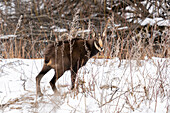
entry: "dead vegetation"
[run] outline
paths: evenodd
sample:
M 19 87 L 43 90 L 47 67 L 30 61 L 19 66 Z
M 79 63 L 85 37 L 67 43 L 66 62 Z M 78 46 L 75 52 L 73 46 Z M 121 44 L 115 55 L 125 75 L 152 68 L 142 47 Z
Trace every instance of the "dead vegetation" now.
M 70 97 L 74 99 L 78 98 L 78 95 L 82 94 L 80 101 L 77 106 L 80 105 L 82 100 L 89 96 L 98 104 L 100 111 L 108 112 L 106 111 L 110 109 L 103 109 L 106 108 L 114 107 L 114 112 L 122 112 L 126 109 L 133 111 L 141 109 L 143 104 L 150 107 L 152 102 L 154 101 L 154 111 L 156 112 L 159 105 L 156 105 L 159 101 L 169 101 L 169 84 L 168 82 L 170 50 L 170 33 L 169 26 L 163 26 L 157 25 L 158 21 L 153 25 L 148 24 L 146 25 L 141 25 L 141 22 L 147 18 L 153 18 L 160 17 L 164 20 L 169 19 L 168 10 L 169 5 L 167 0 L 161 1 L 139 0 L 135 1 L 131 0 L 86 0 L 86 2 L 83 0 L 52 0 L 41 0 L 37 1 L 33 0 L 29 0 L 21 2 L 13 0 L 2 0 L 0 6 L 5 8 L 4 10 L 0 9 L 0 58 L 4 59 L 9 58 L 25 58 L 29 59 L 34 58 L 42 58 L 43 56 L 44 48 L 52 41 L 64 40 L 68 38 L 73 38 L 75 37 L 88 39 L 90 34 L 90 30 L 93 29 L 98 32 L 104 32 L 107 34 L 104 39 L 105 43 L 105 51 L 94 58 L 98 58 L 106 59 L 103 63 L 97 62 L 92 62 L 91 65 L 96 64 L 103 67 L 108 66 L 110 70 L 103 72 L 106 77 L 107 82 L 106 84 L 102 84 L 96 79 L 99 72 L 98 70 L 94 75 L 87 71 L 83 72 L 82 76 L 79 77 L 76 82 L 77 86 L 75 90 L 71 92 L 65 92 L 61 95 L 57 95 L 58 100 L 56 100 L 50 95 L 46 95 L 44 99 L 33 101 L 36 93 L 28 92 L 29 94 L 17 99 L 10 100 L 5 104 L 1 105 L 1 109 L 4 110 L 9 107 L 11 109 L 23 109 L 24 102 L 30 105 L 31 112 L 39 112 L 44 110 L 43 107 L 48 104 L 52 105 L 52 109 L 50 112 L 57 109 L 63 104 L 63 100 L 67 100 L 67 105 L 71 108 L 73 112 L 80 111 L 77 108 L 69 103 Z M 156 75 L 150 73 L 151 68 L 146 66 L 146 62 L 157 68 L 155 69 Z M 168 58 L 162 62 L 163 61 L 154 61 L 151 57 Z M 57 88 L 68 88 L 69 84 L 62 85 L 58 84 Z M 89 81 L 84 80 L 84 76 L 88 75 L 93 79 Z M 114 74 L 112 71 L 118 70 L 123 68 L 123 72 Z M 99 97 L 97 96 L 96 87 L 100 89 Z M 169 112 L 169 104 L 167 103 L 166 108 L 167 113 Z M 113 60 L 118 57 L 119 58 L 119 62 Z M 113 59 L 112 63 L 107 59 Z M 44 92 L 48 92 L 47 89 L 43 89 Z M 0 69 L 1 73 L 5 69 Z M 88 112 L 88 107 L 84 112 Z M 153 7 L 154 5 L 154 10 L 150 11 Z M 109 76 L 113 76 L 110 80 Z M 11 105 L 19 105 L 18 107 Z M 134 77 L 139 78 L 134 80 Z M 30 78 L 33 80 L 36 78 Z M 31 100 L 28 103 L 27 100 Z
M 0 2 L 0 23 L 1 29 L 0 34 L 0 41 L 1 45 L 0 54 L 0 58 L 42 58 L 44 49 L 50 41 L 60 40 L 64 40 L 66 38 L 73 38 L 77 37 L 84 38 L 88 38 L 90 34 L 89 30 L 93 29 L 98 32 L 103 32 L 105 29 L 107 35 L 104 40 L 106 40 L 107 52 L 103 55 L 107 58 L 113 57 L 126 58 L 140 57 L 147 56 L 151 57 L 154 56 L 167 57 L 169 53 L 169 33 L 169 26 L 162 25 L 164 26 L 157 25 L 157 23 L 162 22 L 169 19 L 168 12 L 168 7 L 169 5 L 167 0 L 161 1 L 137 0 L 139 1 L 128 0 L 124 1 L 116 0 L 117 1 L 109 0 L 87 0 L 86 2 L 83 0 L 65 0 L 67 1 L 59 0 L 45 0 L 47 1 L 41 0 L 37 1 L 33 0 L 21 1 L 9 0 L 5 0 Z M 163 19 L 160 20 L 153 25 L 147 24 L 149 25 L 142 26 L 141 23 L 147 18 L 153 19 L 158 17 Z M 140 56 L 140 53 L 145 54 Z M 130 55 L 135 54 L 132 56 Z

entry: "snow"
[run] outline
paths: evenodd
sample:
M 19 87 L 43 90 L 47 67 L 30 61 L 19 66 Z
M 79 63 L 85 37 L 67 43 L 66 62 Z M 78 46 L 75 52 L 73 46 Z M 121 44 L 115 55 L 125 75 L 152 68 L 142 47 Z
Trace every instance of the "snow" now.
M 158 18 L 150 19 L 152 18 L 147 18 L 143 21 L 142 21 L 141 25 L 148 25 L 146 24 L 155 25 L 156 24 L 160 26 L 170 26 L 170 20 L 165 20 L 162 18 Z
M 17 35 L 0 35 L 0 39 L 8 39 L 12 37 L 13 39 L 13 37 L 17 37 Z
M 95 113 L 103 112 L 108 113 L 116 112 L 137 113 L 167 113 L 170 105 L 169 97 L 170 97 L 169 91 L 170 87 L 169 85 L 170 81 L 170 59 L 155 58 L 143 60 L 135 61 L 137 60 L 122 60 L 121 66 L 118 68 L 119 62 L 118 58 L 113 59 L 90 59 L 87 64 L 78 71 L 77 77 L 77 81 L 84 81 L 84 84 L 79 84 L 78 88 L 74 90 L 70 90 L 71 84 L 70 71 L 66 71 L 62 77 L 57 81 L 56 85 L 58 89 L 58 93 L 54 94 L 49 84 L 49 82 L 54 75 L 54 71 L 50 70 L 43 78 L 41 82 L 41 89 L 44 95 L 43 97 L 37 98 L 35 88 L 35 78 L 40 71 L 43 65 L 43 59 L 32 59 L 34 60 L 26 59 L 0 59 L 0 112 L 7 113 L 30 113 L 34 112 L 45 113 L 52 113 L 61 112 L 66 113 L 70 112 L 83 113 L 87 112 L 88 113 L 92 112 Z
M 63 29 L 57 26 L 53 25 L 53 26 L 49 28 L 54 30 L 54 32 L 67 32 L 67 29 Z

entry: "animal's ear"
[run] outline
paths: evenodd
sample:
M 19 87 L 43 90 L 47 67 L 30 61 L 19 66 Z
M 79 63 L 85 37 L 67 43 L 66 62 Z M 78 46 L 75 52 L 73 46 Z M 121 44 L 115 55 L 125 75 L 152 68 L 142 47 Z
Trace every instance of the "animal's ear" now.
M 103 43 L 102 38 L 100 34 L 98 34 L 98 35 L 95 41 L 94 40 L 94 45 L 96 49 L 100 51 L 100 52 L 104 50 L 103 45 Z
M 100 38 L 97 42 L 95 39 L 94 44 L 95 48 L 100 52 L 101 52 L 105 49 L 101 46 L 103 46 L 102 41 Z
M 99 32 L 98 37 L 98 42 L 100 47 L 103 48 L 103 43 L 102 38 Z

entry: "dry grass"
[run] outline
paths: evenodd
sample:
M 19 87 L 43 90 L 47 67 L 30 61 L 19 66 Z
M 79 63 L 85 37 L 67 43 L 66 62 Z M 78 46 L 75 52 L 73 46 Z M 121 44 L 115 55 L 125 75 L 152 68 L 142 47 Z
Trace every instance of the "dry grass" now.
M 108 71 L 103 70 L 103 74 L 106 80 L 109 80 L 103 84 L 96 79 L 98 74 L 100 74 L 98 70 L 94 75 L 88 72 L 81 72 L 81 77 L 77 79 L 76 86 L 77 86 L 75 90 L 62 93 L 63 94 L 58 93 L 57 95 L 45 95 L 45 97 L 39 100 L 35 100 L 35 92 L 28 92 L 28 95 L 23 95 L 19 98 L 13 100 L 9 100 L 6 104 L 0 106 L 3 110 L 9 107 L 11 109 L 24 109 L 23 104 L 25 103 L 29 105 L 30 111 L 36 113 L 42 111 L 44 106 L 48 105 L 52 105 L 52 110 L 49 112 L 53 112 L 57 111 L 66 100 L 68 105 L 73 110 L 69 112 L 81 112 L 77 107 L 82 104 L 80 101 L 84 99 L 85 112 L 90 112 L 88 108 L 86 97 L 92 97 L 98 105 L 100 110 L 99 112 L 110 112 L 109 107 L 115 109 L 111 112 L 118 113 L 125 111 L 123 110 L 133 111 L 137 110 L 143 107 L 143 102 L 147 106 L 151 106 L 154 101 L 154 111 L 156 112 L 159 106 L 157 105 L 158 101 L 164 101 L 169 101 L 169 82 L 168 75 L 170 51 L 170 44 L 169 30 L 165 28 L 165 30 L 161 37 L 162 41 L 158 43 L 154 42 L 153 39 L 157 38 L 156 35 L 151 35 L 154 37 L 147 37 L 150 35 L 148 29 L 142 28 L 139 32 L 133 31 L 126 31 L 126 29 L 122 30 L 118 29 L 114 24 L 114 18 L 112 17 L 107 20 L 103 33 L 110 34 L 104 37 L 105 51 L 101 53 L 94 57 L 94 59 L 106 59 L 103 63 L 98 62 L 97 66 L 101 67 L 105 67 L 110 66 Z M 43 41 L 38 40 L 38 37 L 32 40 L 25 38 L 19 38 L 12 37 L 7 40 L 1 40 L 2 47 L 1 48 L 1 58 L 43 58 L 43 51 L 47 44 Z M 77 36 L 85 38 L 88 38 L 89 32 L 84 32 L 84 30 L 75 28 L 79 24 L 76 20 L 79 18 L 76 12 L 69 32 L 55 37 L 57 40 L 68 39 L 73 38 Z M 146 67 L 146 62 L 157 68 L 155 71 L 156 73 L 154 77 L 150 72 L 150 68 Z M 80 100 L 76 107 L 70 104 L 71 99 L 78 99 Z M 153 57 L 167 58 L 167 60 L 155 62 L 152 58 Z M 114 75 L 114 70 L 123 68 L 123 73 L 118 73 L 121 75 Z M 83 76 L 90 75 L 91 74 L 91 81 L 86 81 Z M 67 83 L 66 85 L 58 85 L 59 90 L 60 89 L 68 87 Z M 168 109 L 164 111 L 169 112 L 169 103 L 167 102 L 166 109 Z M 117 62 L 113 59 L 118 57 L 120 61 L 118 65 Z M 93 27 L 89 21 L 89 23 L 88 31 Z M 126 32 L 126 36 L 122 37 L 121 32 Z M 15 32 L 17 30 L 21 21 L 19 20 Z M 95 92 L 98 90 L 95 88 L 99 88 L 101 92 Z M 47 92 L 49 91 L 43 88 L 43 92 Z M 114 77 L 110 80 L 109 76 L 113 76 Z M 109 62 L 109 58 L 113 60 L 112 62 Z M 91 65 L 95 64 L 97 63 L 93 61 Z M 156 29 L 156 25 L 152 27 Z M 128 77 L 126 73 L 129 73 Z M 139 72 L 141 76 L 138 75 Z M 80 96 L 78 95 L 83 94 Z

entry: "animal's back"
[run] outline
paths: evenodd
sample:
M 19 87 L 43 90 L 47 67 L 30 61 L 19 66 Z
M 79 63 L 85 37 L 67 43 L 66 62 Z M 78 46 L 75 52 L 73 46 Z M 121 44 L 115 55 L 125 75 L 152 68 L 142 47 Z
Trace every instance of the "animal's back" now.
M 70 53 L 73 53 L 70 51 L 75 50 L 76 50 L 74 53 L 80 52 L 81 48 L 77 45 L 81 45 L 84 43 L 81 43 L 85 41 L 83 40 L 85 39 L 75 38 L 71 40 L 71 43 L 70 40 L 60 41 L 53 43 L 49 44 L 46 49 L 44 54 L 45 58 L 45 63 L 47 64 L 52 57 L 58 56 L 59 58 L 63 56 L 64 54 L 64 57 L 70 57 Z

